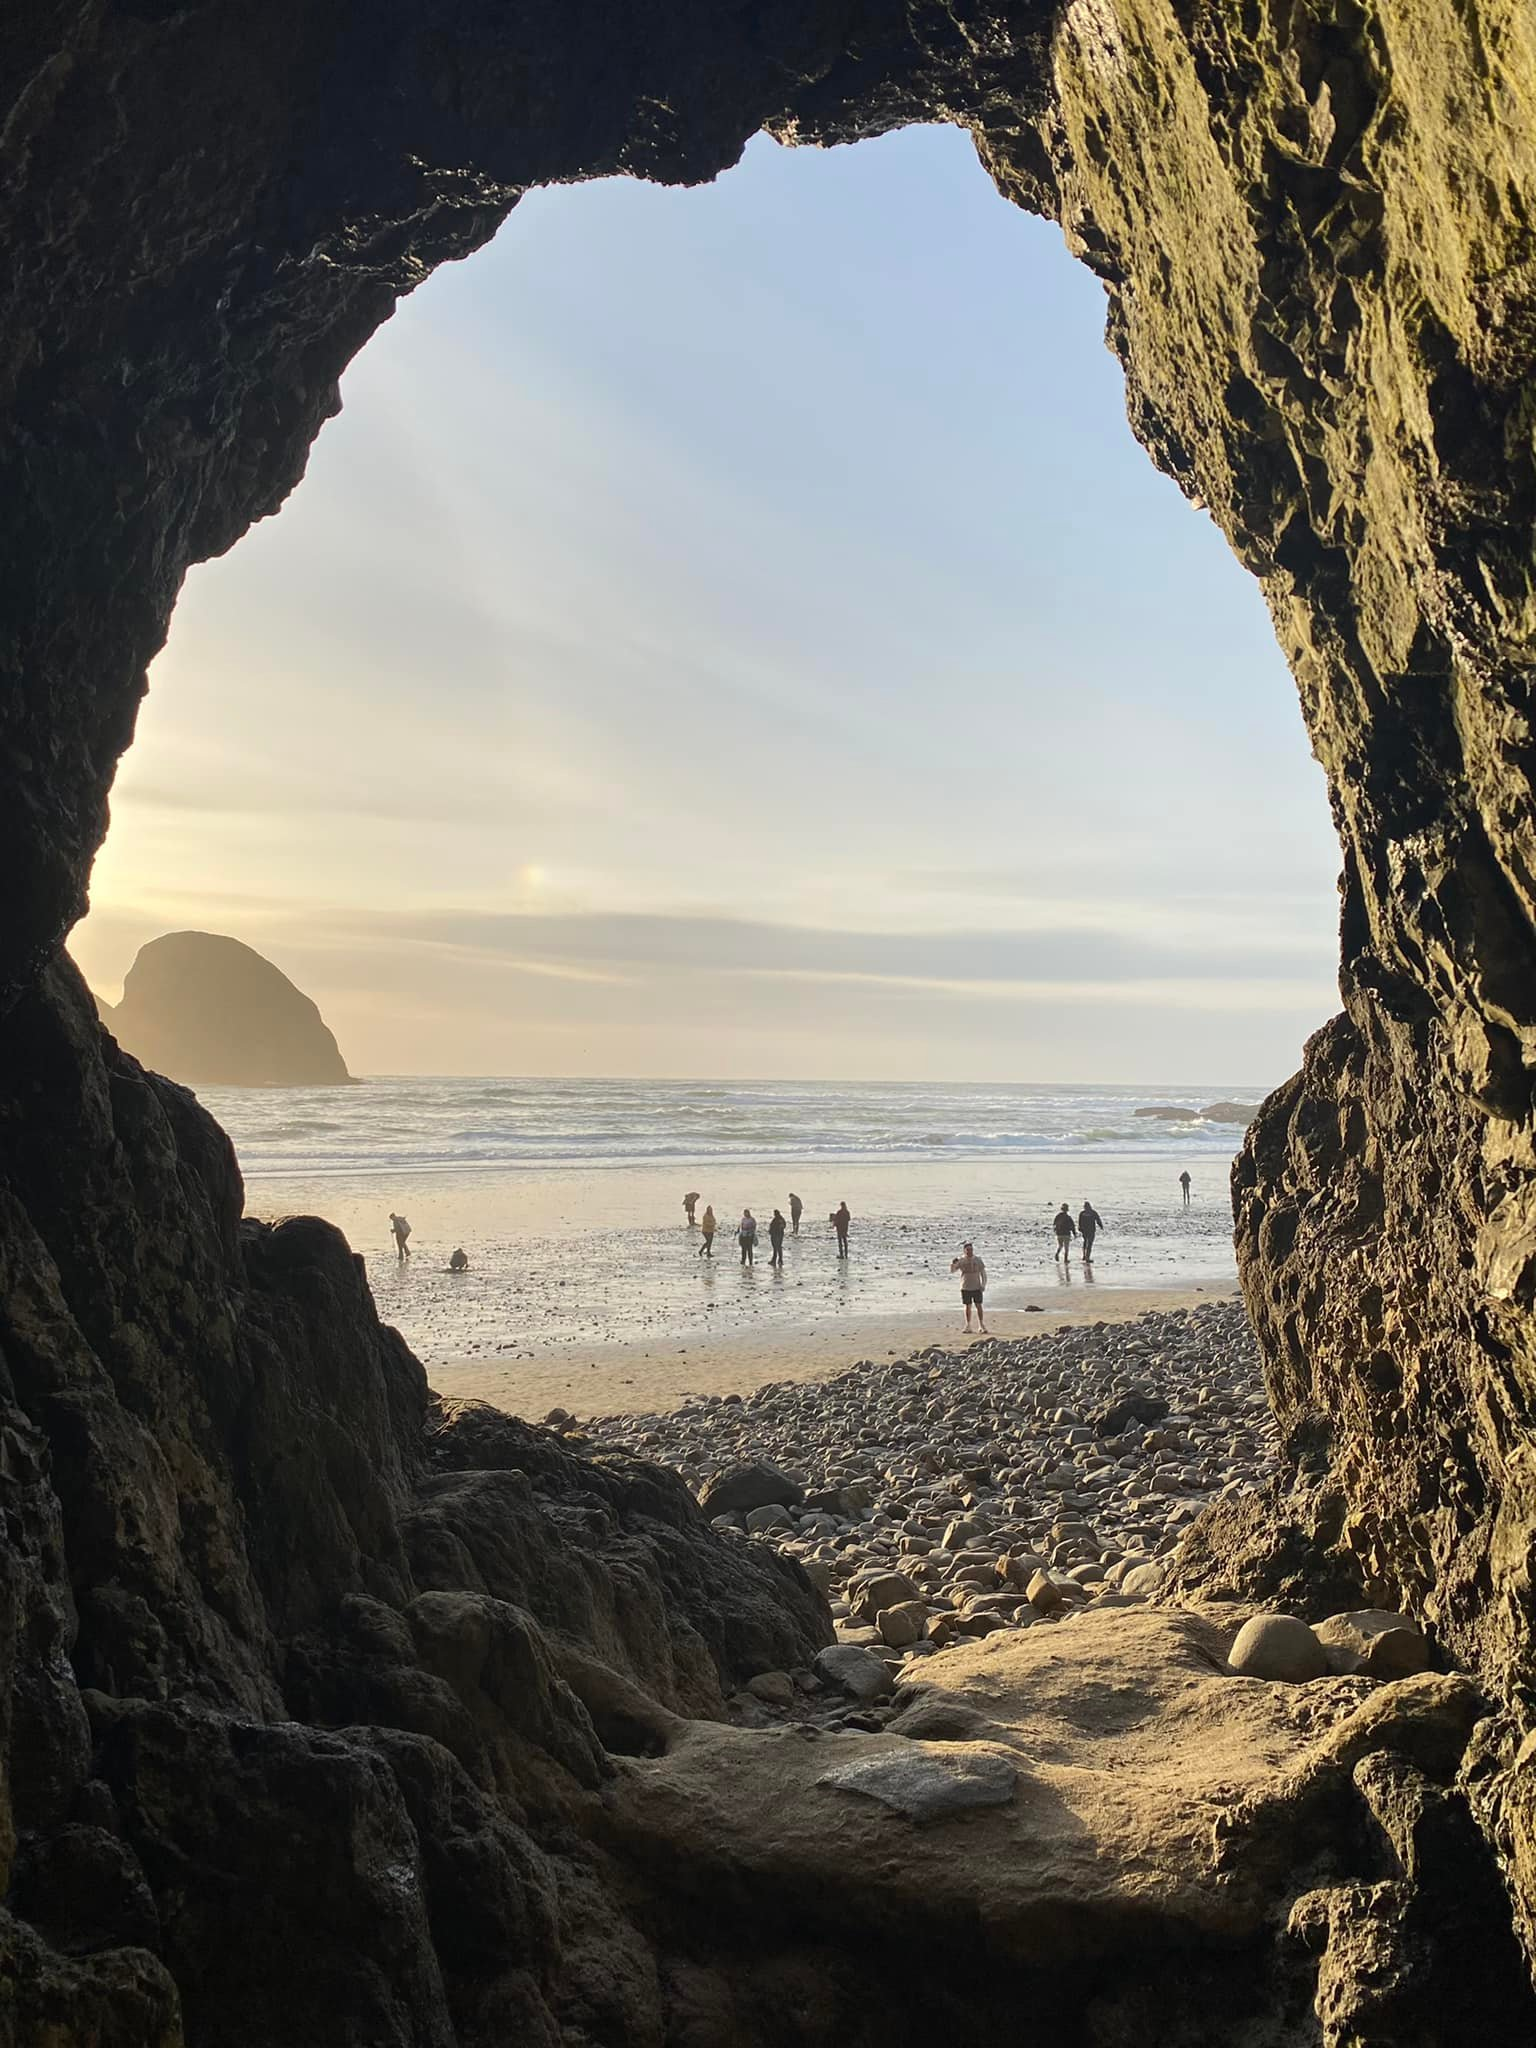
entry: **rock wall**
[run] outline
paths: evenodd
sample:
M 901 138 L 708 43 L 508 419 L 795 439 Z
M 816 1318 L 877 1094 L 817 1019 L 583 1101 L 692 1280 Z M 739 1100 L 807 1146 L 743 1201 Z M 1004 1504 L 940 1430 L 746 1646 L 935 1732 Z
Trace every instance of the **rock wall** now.
M 623 2039 L 625 1996 L 586 1984 L 641 1942 L 571 1830 L 621 1754 L 650 1742 L 655 1714 L 720 1715 L 723 1684 L 808 1659 L 830 1634 L 825 1605 L 796 1566 L 716 1536 L 675 1477 L 625 1459 L 591 1460 L 491 1410 L 442 1411 L 400 1337 L 378 1323 L 358 1259 L 326 1223 L 242 1223 L 242 1188 L 228 1142 L 188 1092 L 141 1069 L 102 1033 L 80 978 L 60 962 L 0 1025 L 0 1069 L 22 1080 L 0 1106 L 0 1425 L 5 1543 L 0 1549 L 0 1892 L 0 2041 L 124 2043 L 399 2043 L 554 2040 L 561 2001 L 607 1999 Z M 640 1986 L 630 1997 L 638 2040 L 652 2023 Z
M 1204 503 L 1263 584 L 1330 787 L 1342 845 L 1342 1017 L 1310 1043 L 1301 1075 L 1273 1098 L 1249 1136 L 1234 1181 L 1241 1270 L 1299 1479 L 1293 1499 L 1246 1555 L 1247 1582 L 1282 1587 L 1290 1568 L 1273 1531 L 1289 1527 L 1303 1568 L 1431 1616 L 1450 1654 L 1478 1671 L 1509 1719 L 1485 1731 L 1479 1794 L 1536 1947 L 1536 1853 L 1529 1765 L 1517 1763 L 1532 1701 L 1533 1436 L 1536 1002 L 1530 713 L 1535 637 L 1536 18 L 1518 4 L 1237 7 L 1078 0 L 1064 12 L 1052 50 L 1053 110 L 1017 136 L 990 130 L 981 147 L 1003 190 L 1059 213 L 1069 240 L 1109 286 L 1111 343 L 1126 366 L 1132 422 L 1158 462 Z
M 1002 191 L 1053 218 L 1103 281 L 1135 430 L 1262 580 L 1332 792 L 1342 846 L 1345 1007 L 1252 1131 L 1237 1182 L 1244 1274 L 1297 1462 L 1281 1578 L 1315 1565 L 1423 1606 L 1497 1702 L 1467 1776 L 1518 1901 L 1536 1901 L 1536 1813 L 1522 1747 L 1529 1721 L 1536 1199 L 1532 514 L 1536 499 L 1536 20 L 1523 0 L 989 0 L 771 0 L 751 9 L 668 0 L 496 8 L 486 0 L 393 0 L 383 8 L 237 0 L 215 9 L 84 0 L 0 17 L 0 420 L 4 422 L 0 618 L 0 996 L 13 1004 L 0 1096 L 6 1427 L 7 1843 L 30 1928 L 12 1924 L 12 1965 L 44 2005 L 67 1977 L 82 2038 L 171 2039 L 169 1978 L 134 1941 L 170 1893 L 181 1902 L 161 1936 L 204 2039 L 231 2038 L 198 1958 L 261 1907 L 262 1887 L 216 1865 L 233 1801 L 261 1861 L 301 1809 L 345 1814 L 353 1831 L 300 1832 L 304 1873 L 357 1938 L 294 1963 L 322 2036 L 371 1999 L 375 2040 L 545 2028 L 556 1930 L 593 1885 L 484 1800 L 487 1784 L 568 1802 L 603 1764 L 591 1710 L 579 1709 L 502 1561 L 609 1515 L 694 1620 L 644 1680 L 687 1703 L 736 1639 L 697 1606 L 700 1533 L 641 1491 L 568 1506 L 590 1483 L 521 1438 L 429 1462 L 421 1374 L 376 1324 L 345 1248 L 319 1225 L 243 1233 L 227 1150 L 186 1099 L 100 1047 L 91 1016 L 49 963 L 82 902 L 112 775 L 186 565 L 228 547 L 293 486 L 348 358 L 433 264 L 476 249 L 530 183 L 619 172 L 682 182 L 718 172 L 761 125 L 797 142 L 845 140 L 919 118 L 966 122 Z M 496 1899 L 503 1976 L 448 1966 L 456 1913 Z M 139 1898 L 111 1946 L 70 1961 L 69 1914 L 104 1895 Z M 577 1634 L 640 1673 L 643 1653 L 596 1582 Z M 390 1706 L 391 1735 L 283 1729 L 291 1696 L 320 1721 Z M 631 1709 L 603 1694 L 615 1742 Z

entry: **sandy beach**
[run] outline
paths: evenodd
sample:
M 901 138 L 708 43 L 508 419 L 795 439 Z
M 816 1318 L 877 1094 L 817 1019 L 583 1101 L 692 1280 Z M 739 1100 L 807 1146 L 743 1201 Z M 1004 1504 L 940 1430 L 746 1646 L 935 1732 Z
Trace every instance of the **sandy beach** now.
M 811 1381 L 830 1377 L 861 1360 L 905 1357 L 935 1344 L 952 1349 L 965 1341 L 958 1300 L 950 1308 L 888 1316 L 838 1316 L 819 1322 L 675 1341 L 647 1339 L 573 1347 L 504 1363 L 480 1357 L 441 1360 L 428 1368 L 433 1388 L 447 1398 L 483 1400 L 527 1419 L 541 1420 L 556 1406 L 577 1417 L 666 1411 L 691 1394 L 747 1394 L 770 1382 Z M 1038 1313 L 1005 1308 L 988 1318 L 991 1334 L 1013 1340 L 1073 1326 L 1125 1322 L 1151 1310 L 1184 1309 L 1237 1296 L 1234 1286 L 1212 1285 L 1161 1289 L 1099 1287 L 1079 1290 L 1066 1305 L 1053 1300 Z

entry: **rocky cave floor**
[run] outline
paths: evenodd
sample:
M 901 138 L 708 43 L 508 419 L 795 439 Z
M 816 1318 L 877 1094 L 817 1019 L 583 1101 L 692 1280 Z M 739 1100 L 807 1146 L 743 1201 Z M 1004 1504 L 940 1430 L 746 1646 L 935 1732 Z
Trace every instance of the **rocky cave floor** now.
M 1498 1707 L 1326 1544 L 1290 1444 L 1276 1442 L 1243 1315 L 1228 1306 L 860 1365 L 823 1387 L 778 1386 L 656 1417 L 534 1428 L 486 1405 L 445 1403 L 371 1302 L 361 1262 L 329 1224 L 245 1220 L 230 1146 L 187 1093 L 141 1069 L 102 1034 L 79 976 L 62 967 L 0 1027 L 13 1070 L 51 1077 L 0 1125 L 12 1186 L 0 1196 L 0 1439 L 11 1507 L 0 1565 L 7 1693 L 1 1700 L 0 2048 L 896 2048 L 941 2041 L 1059 2048 L 1530 2048 L 1536 2025 L 1488 1811 Z
M 837 1639 L 799 1668 L 755 1671 L 727 1700 L 728 1723 L 636 1709 L 644 1728 L 607 1795 L 603 1832 L 635 1868 L 688 1874 L 686 1890 L 771 1916 L 788 1900 L 831 1902 L 849 1939 L 952 1936 L 966 2029 L 991 2040 L 989 1979 L 1024 1972 L 1064 2041 L 1384 2044 L 1528 2040 L 1532 2014 L 1508 1912 L 1457 1780 L 1485 1707 L 1470 1680 L 1445 1671 L 1413 1618 L 1367 1607 L 1304 1619 L 1239 1598 L 1192 1600 L 1180 1583 L 1180 1544 L 1210 1503 L 1279 1512 L 1279 1450 L 1251 1330 L 1240 1304 L 859 1364 L 825 1385 L 769 1385 L 750 1397 L 699 1397 L 671 1415 L 548 1419 L 573 1449 L 637 1454 L 676 1470 L 725 1540 L 793 1557 L 828 1599 Z M 754 2036 L 739 1977 L 714 1974 L 675 2039 L 707 2044 Z M 1478 1988 L 1453 2022 L 1434 2006 L 1464 1942 L 1478 1952 Z M 1179 1990 L 1167 1986 L 1168 1955 L 1182 1956 Z
M 915 1681 L 914 1665 L 953 1643 L 1152 1598 L 1185 1531 L 1213 1499 L 1250 1492 L 1274 1474 L 1277 1444 L 1252 1331 L 1240 1304 L 1216 1304 L 1017 1340 L 981 1339 L 956 1352 L 932 1346 L 913 1356 L 860 1362 L 827 1384 L 770 1384 L 750 1396 L 700 1396 L 669 1415 L 604 1417 L 578 1429 L 563 1410 L 548 1419 L 571 1440 L 627 1451 L 677 1470 L 717 1527 L 795 1557 L 829 1601 L 840 1645 L 868 1650 L 866 1660 L 840 1660 L 872 1696 L 880 1676 Z M 737 1719 L 763 1726 L 766 1708 L 813 1702 L 824 1685 L 815 1672 L 798 1674 L 798 1700 L 787 1674 L 762 1674 L 730 1702 Z

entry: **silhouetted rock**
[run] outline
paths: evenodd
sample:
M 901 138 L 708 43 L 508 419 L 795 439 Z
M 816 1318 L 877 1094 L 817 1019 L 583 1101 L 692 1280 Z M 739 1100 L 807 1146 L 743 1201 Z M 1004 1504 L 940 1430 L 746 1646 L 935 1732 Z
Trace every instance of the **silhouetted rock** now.
M 1198 1112 L 1184 1107 L 1160 1105 L 1137 1107 L 1133 1114 L 1138 1118 L 1151 1119 L 1172 1122 L 1190 1122 L 1198 1120 Z
M 322 1086 L 351 1080 L 336 1041 L 314 1002 L 257 952 L 230 937 L 190 931 L 164 935 L 141 948 L 126 978 L 122 1000 L 114 1007 L 98 1004 L 104 1020 L 126 1050 L 147 1067 L 189 1085 L 268 1086 Z

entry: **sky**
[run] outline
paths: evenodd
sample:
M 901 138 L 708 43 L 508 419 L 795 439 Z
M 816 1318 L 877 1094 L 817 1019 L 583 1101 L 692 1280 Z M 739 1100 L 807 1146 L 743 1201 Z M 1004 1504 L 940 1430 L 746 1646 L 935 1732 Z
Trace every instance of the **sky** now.
M 1322 783 L 1257 586 L 1130 436 L 1099 283 L 1066 255 L 1059 233 L 1000 199 L 959 131 L 929 127 L 839 150 L 785 150 L 761 137 L 714 186 L 683 191 L 618 180 L 529 194 L 486 252 L 435 273 L 353 362 L 304 480 L 281 511 L 188 579 L 112 799 L 113 822 L 72 947 L 97 992 L 114 1000 L 138 945 L 169 928 L 227 932 L 262 951 L 318 1001 L 354 1072 L 1276 1083 L 1296 1066 L 1303 1038 L 1336 1009 L 1337 854 Z

